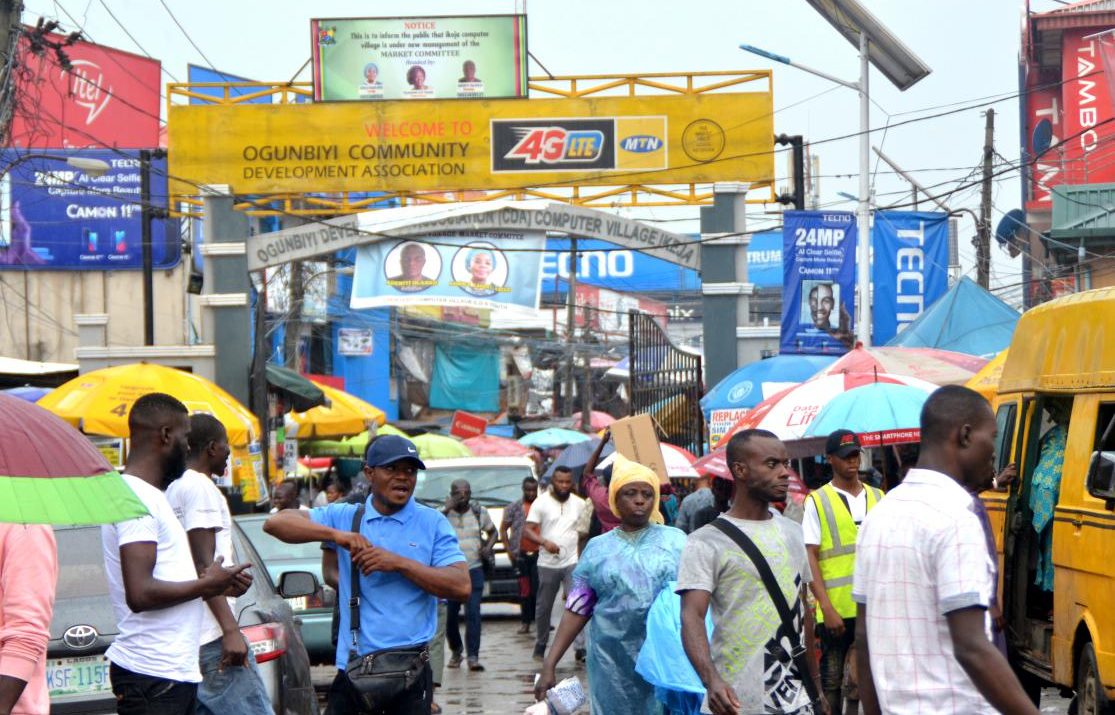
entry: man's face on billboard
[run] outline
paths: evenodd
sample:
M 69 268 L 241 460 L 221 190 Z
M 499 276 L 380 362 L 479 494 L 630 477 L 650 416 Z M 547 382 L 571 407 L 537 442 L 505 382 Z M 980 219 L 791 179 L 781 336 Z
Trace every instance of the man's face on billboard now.
M 826 329 L 830 327 L 830 315 L 834 308 L 834 299 L 832 286 L 828 284 L 822 284 L 813 288 L 810 293 L 809 302 L 812 321 L 817 328 Z
M 404 277 L 409 280 L 417 280 L 421 278 L 426 259 L 424 249 L 420 246 L 412 244 L 405 247 L 402 252 L 401 259 L 401 266 Z

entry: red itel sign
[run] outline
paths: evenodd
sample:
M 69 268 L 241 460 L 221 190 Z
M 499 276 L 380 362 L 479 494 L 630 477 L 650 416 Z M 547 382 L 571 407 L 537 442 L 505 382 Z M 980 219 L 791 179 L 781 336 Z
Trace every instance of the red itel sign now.
M 1060 139 L 1064 144 L 1064 180 L 1053 182 L 1072 185 L 1114 182 L 1115 178 L 1115 122 L 1110 121 L 1115 114 L 1099 42 L 1096 38 L 1085 39 L 1086 35 L 1094 35 L 1095 29 L 1069 30 L 1064 32 L 1062 63 L 1064 132 Z
M 73 67 L 69 70 L 62 68 L 53 52 L 47 51 L 41 58 L 31 53 L 25 40 L 21 40 L 28 71 L 19 75 L 17 93 L 23 100 L 13 121 L 11 143 L 17 147 L 50 149 L 111 147 L 116 148 L 158 147 L 159 143 L 160 89 L 160 62 L 118 50 L 85 42 L 77 42 L 64 50 Z M 61 37 L 52 34 L 51 39 L 61 41 Z

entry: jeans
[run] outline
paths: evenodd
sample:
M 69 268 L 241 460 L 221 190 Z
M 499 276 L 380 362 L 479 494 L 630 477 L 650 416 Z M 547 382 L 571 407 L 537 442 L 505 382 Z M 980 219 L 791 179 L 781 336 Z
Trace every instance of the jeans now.
M 821 644 L 820 678 L 824 696 L 829 703 L 831 715 L 841 715 L 844 696 L 845 665 L 848 653 L 855 640 L 856 618 L 844 619 L 845 629 L 843 635 L 839 636 L 832 635 L 822 624 L 818 624 L 817 629 Z
M 522 554 L 516 558 L 516 568 L 519 575 L 520 585 L 521 623 L 526 624 L 534 623 L 539 584 L 537 563 L 538 557 L 537 553 L 531 554 Z
M 197 684 L 176 681 L 135 673 L 110 662 L 110 678 L 112 689 L 117 701 L 117 714 L 122 715 L 194 715 L 197 711 Z
M 469 659 L 478 658 L 480 648 L 481 632 L 481 603 L 485 582 L 483 568 L 479 566 L 469 569 L 472 589 L 468 601 L 465 605 L 466 617 L 466 638 L 467 655 Z M 458 654 L 462 652 L 462 645 L 459 627 L 459 619 L 462 603 L 458 601 L 447 601 L 447 610 L 446 633 L 450 649 L 453 653 Z
M 220 668 L 222 642 L 220 638 L 201 646 L 199 657 L 203 680 L 198 689 L 198 715 L 273 715 L 273 709 L 254 656 L 250 649 L 244 666 Z
M 429 715 L 433 698 L 432 672 L 427 664 L 424 675 L 420 678 L 414 687 L 403 693 L 394 701 L 375 711 L 362 709 L 358 696 L 354 691 L 344 671 L 338 672 L 329 690 L 325 715 Z
M 571 585 L 571 577 L 575 568 L 575 564 L 564 568 L 554 569 L 543 567 L 538 567 L 538 590 L 535 621 L 536 629 L 536 647 L 544 648 L 548 642 L 554 604 L 560 587 L 567 596 Z

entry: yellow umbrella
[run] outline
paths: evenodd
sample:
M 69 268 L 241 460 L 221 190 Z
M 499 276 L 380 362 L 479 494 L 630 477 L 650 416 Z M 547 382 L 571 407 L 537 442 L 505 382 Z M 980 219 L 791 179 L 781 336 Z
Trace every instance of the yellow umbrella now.
M 341 390 L 322 383 L 316 383 L 324 393 L 329 402 L 326 406 L 315 407 L 305 412 L 289 412 L 287 434 L 300 440 L 325 439 L 355 435 L 367 430 L 370 423 L 380 426 L 386 423 L 385 413 L 369 403 Z
M 975 374 L 966 384 L 966 386 L 980 393 L 989 401 L 993 401 L 997 394 L 1000 381 L 1009 350 L 1004 349 Z

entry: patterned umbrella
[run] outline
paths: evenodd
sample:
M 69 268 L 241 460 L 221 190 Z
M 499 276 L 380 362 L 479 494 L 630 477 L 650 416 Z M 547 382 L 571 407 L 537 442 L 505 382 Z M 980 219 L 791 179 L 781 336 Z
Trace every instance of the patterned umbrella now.
M 33 404 L 11 396 L 0 394 L 0 523 L 83 524 L 112 523 L 146 515 L 147 509 L 87 438 L 60 418 Z
M 987 363 L 985 359 L 967 354 L 928 348 L 878 347 L 867 348 L 858 346 L 818 373 L 817 377 L 847 372 L 856 373 L 886 373 L 916 378 L 937 385 L 955 384 L 963 385 Z

